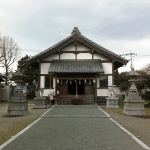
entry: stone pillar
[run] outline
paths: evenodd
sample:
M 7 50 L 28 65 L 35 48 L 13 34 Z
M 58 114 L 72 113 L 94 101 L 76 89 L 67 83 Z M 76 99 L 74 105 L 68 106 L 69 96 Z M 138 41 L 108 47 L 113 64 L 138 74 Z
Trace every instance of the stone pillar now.
M 118 97 L 107 97 L 106 100 L 107 103 L 106 108 L 119 108 L 118 103 Z
M 25 98 L 23 93 L 14 93 L 14 95 L 10 98 L 12 99 L 8 101 L 8 106 L 7 115 L 10 116 L 22 116 L 27 115 L 29 114 L 28 107 L 28 101 L 26 100 L 26 96 Z
M 45 109 L 46 107 L 46 98 L 44 97 L 35 97 L 34 100 L 35 100 L 35 104 L 33 108 L 36 109 Z
M 113 89 L 112 87 L 109 87 L 109 95 L 108 93 L 109 97 L 106 98 L 106 102 L 107 102 L 106 108 L 119 108 L 118 103 L 118 99 L 117 94 Z
M 46 97 L 43 97 L 44 89 L 45 88 L 40 88 L 39 90 L 35 92 L 36 97 L 34 98 L 35 102 L 35 104 L 33 108 L 36 109 L 45 109 L 46 107 Z
M 7 115 L 10 116 L 22 116 L 27 115 L 29 114 L 28 107 L 28 100 L 27 102 L 26 98 L 23 93 L 22 86 L 19 84 L 23 81 L 21 79 L 24 75 L 21 73 L 19 67 L 17 71 L 16 72 L 16 73 L 12 76 L 18 79 L 16 81 L 17 85 L 14 90 L 14 93 L 10 100 L 8 102 L 8 106 Z
M 144 100 L 141 100 L 141 97 L 140 97 L 138 92 L 128 92 L 128 94 L 125 99 L 124 102 L 124 108 L 123 113 L 127 114 L 125 115 L 138 116 L 146 116 L 144 108 Z

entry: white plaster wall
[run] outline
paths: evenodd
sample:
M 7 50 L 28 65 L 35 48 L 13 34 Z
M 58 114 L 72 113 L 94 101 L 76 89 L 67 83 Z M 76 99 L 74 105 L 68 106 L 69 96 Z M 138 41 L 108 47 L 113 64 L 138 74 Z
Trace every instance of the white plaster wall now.
M 108 58 L 98 53 L 96 53 L 93 55 L 93 59 L 97 59 L 106 60 L 110 60 Z
M 50 63 L 41 63 L 41 74 L 50 74 L 48 72 L 50 65 Z
M 108 96 L 108 89 L 97 89 L 97 96 Z
M 98 77 L 97 80 L 97 86 L 99 89 L 99 82 L 100 82 Z
M 59 59 L 59 54 L 55 53 L 41 60 L 44 61 L 49 61 L 53 59 Z
M 56 79 L 53 79 L 53 88 L 55 88 L 55 85 Z
M 43 96 L 47 96 L 51 93 L 53 93 L 54 89 L 44 89 L 44 91 Z
M 108 76 L 108 86 L 111 86 L 112 84 L 112 76 Z
M 77 51 L 89 51 L 90 53 L 91 49 L 80 43 L 78 43 L 77 46 Z
M 122 94 L 121 90 L 119 89 L 121 88 L 115 85 L 113 85 L 109 87 L 113 88 L 114 91 L 118 93 L 116 94 Z
M 75 51 L 75 44 L 73 43 L 69 45 L 62 49 L 60 50 L 65 51 Z
M 92 54 L 88 53 L 80 53 L 77 55 L 77 59 L 92 59 Z
M 44 88 L 45 84 L 44 86 L 45 80 L 45 76 L 40 76 L 40 88 Z
M 112 63 L 102 63 L 104 70 L 104 74 L 112 74 Z
M 71 53 L 64 53 L 60 55 L 60 59 L 75 59 L 75 54 Z

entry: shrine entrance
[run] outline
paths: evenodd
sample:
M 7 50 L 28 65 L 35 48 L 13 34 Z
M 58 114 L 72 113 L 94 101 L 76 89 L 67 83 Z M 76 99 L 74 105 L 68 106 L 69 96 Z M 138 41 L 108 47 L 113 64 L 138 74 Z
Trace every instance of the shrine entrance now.
M 73 80 L 72 82 L 68 82 L 68 95 L 84 95 L 84 80 Z

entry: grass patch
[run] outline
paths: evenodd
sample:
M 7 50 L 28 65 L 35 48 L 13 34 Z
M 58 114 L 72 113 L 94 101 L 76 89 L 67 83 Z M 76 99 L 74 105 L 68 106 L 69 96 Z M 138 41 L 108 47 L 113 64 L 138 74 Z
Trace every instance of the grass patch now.
M 124 105 L 124 102 L 122 101 L 123 102 L 119 101 L 118 100 L 118 105 Z
M 123 112 L 123 106 L 121 106 L 117 109 L 109 108 L 110 109 L 103 107 L 102 109 L 108 113 L 109 114 L 110 113 L 114 113 L 125 116 L 125 114 Z
M 111 114 L 112 113 L 116 114 L 114 113 L 125 116 L 125 114 L 123 112 L 123 106 L 120 106 L 119 109 L 113 109 L 109 108 L 109 109 L 104 107 L 100 107 L 109 114 L 110 113 Z M 150 117 L 150 107 L 145 107 L 145 112 L 148 117 L 149 119 Z
M 35 104 L 35 100 L 33 99 L 28 99 L 28 104 Z
M 145 112 L 149 119 L 150 117 L 150 106 L 149 108 L 145 108 Z
M 150 101 L 144 100 L 144 105 L 148 104 L 149 102 L 150 104 Z
M 39 118 L 39 114 L 38 116 L 36 116 L 32 118 L 25 118 L 25 116 L 23 120 L 23 117 L 18 117 L 18 119 L 13 120 L 13 118 L 4 118 L 7 119 L 11 119 L 11 123 L 8 124 L 6 120 L 6 125 L 5 123 L 5 119 L 1 129 L 0 134 L 0 145 L 7 141 L 8 140 L 13 136 L 15 135 L 26 127 L 38 118 Z

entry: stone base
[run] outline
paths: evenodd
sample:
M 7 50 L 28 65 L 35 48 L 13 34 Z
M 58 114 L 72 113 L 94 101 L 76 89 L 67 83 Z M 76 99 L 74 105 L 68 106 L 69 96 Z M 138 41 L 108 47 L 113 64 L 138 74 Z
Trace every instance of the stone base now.
M 106 99 L 107 103 L 106 108 L 119 108 L 118 103 L 118 98 L 116 97 L 107 97 Z
M 138 116 L 146 116 L 146 114 L 144 108 L 144 102 L 141 100 L 137 100 L 139 101 L 126 102 L 128 101 L 124 102 L 124 108 L 123 113 L 127 114 L 125 115 Z
M 12 97 L 11 100 L 8 101 L 8 105 L 7 116 L 21 116 L 28 115 L 29 114 L 28 107 L 28 101 L 25 99 L 21 97 Z
M 24 116 L 29 114 L 29 111 L 27 110 L 22 111 L 24 110 L 7 110 L 7 116 Z
M 127 114 L 125 115 L 136 116 L 141 116 L 146 117 L 146 114 L 144 108 L 144 100 L 141 100 L 140 96 L 139 98 L 139 93 L 137 92 L 129 92 L 128 95 L 124 101 L 124 108 L 123 113 Z
M 36 109 L 43 109 L 47 108 L 45 104 L 46 104 L 46 97 L 35 97 L 34 100 L 35 100 L 35 104 L 33 108 Z

